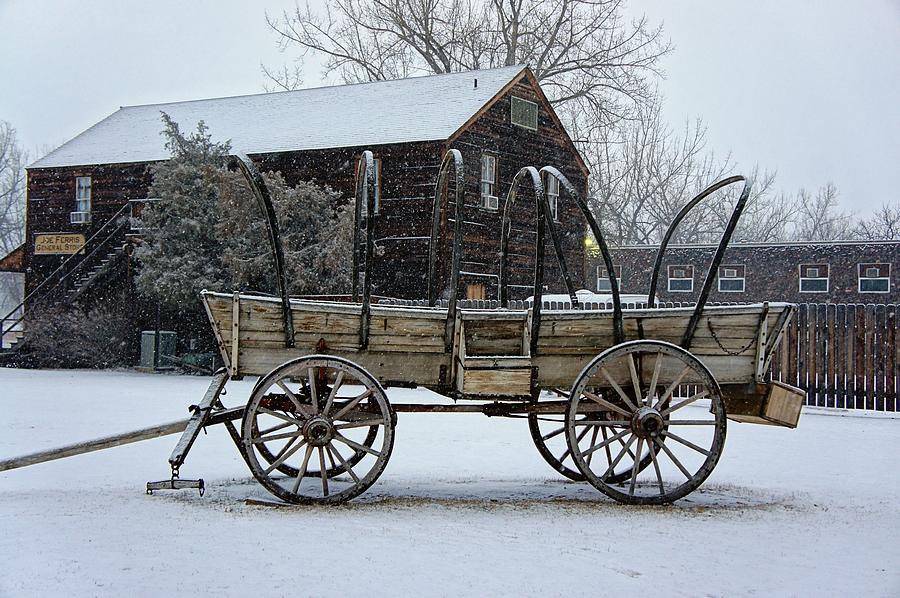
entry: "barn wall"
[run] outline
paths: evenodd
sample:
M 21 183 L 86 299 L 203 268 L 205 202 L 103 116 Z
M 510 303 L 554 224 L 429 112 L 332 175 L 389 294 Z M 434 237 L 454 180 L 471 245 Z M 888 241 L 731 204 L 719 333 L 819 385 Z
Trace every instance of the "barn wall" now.
M 582 194 L 587 189 L 586 173 L 579 168 L 577 154 L 568 142 L 564 131 L 541 103 L 538 94 L 528 79 L 522 79 L 453 141 L 451 146 L 462 152 L 466 166 L 467 189 L 464 220 L 464 254 L 461 270 L 485 275 L 464 277 L 464 282 L 488 282 L 488 298 L 497 298 L 496 276 L 499 272 L 500 231 L 503 206 L 517 172 L 526 165 L 540 168 L 546 165 L 556 166 Z M 510 282 L 513 299 L 532 295 L 534 265 L 535 217 L 534 194 L 529 178 L 520 185 L 510 241 Z M 577 288 L 583 288 L 584 242 L 586 224 L 575 203 L 562 193 L 559 203 L 559 222 L 556 226 L 560 234 L 568 268 Z M 499 208 L 496 212 L 480 206 L 480 164 L 482 152 L 498 156 Z M 512 95 L 538 103 L 538 130 L 534 131 L 512 124 L 510 117 Z M 549 292 L 565 292 L 564 286 L 548 231 L 545 236 L 545 284 Z
M 28 169 L 25 253 L 26 269 L 26 292 L 30 292 L 70 256 L 64 255 L 34 255 L 35 236 L 44 233 L 62 233 L 83 234 L 87 241 L 130 200 L 145 199 L 151 182 L 150 165 L 146 163 L 37 169 Z M 70 224 L 70 214 L 75 208 L 75 178 L 89 175 L 92 180 L 92 193 L 91 202 L 92 222 L 88 224 Z M 85 254 L 89 254 L 96 246 L 104 235 L 100 235 L 95 241 L 86 245 Z
M 327 185 L 341 194 L 346 202 L 354 197 L 356 166 L 362 151 L 369 149 L 380 162 L 380 208 L 374 222 L 374 236 L 378 254 L 374 269 L 374 293 L 405 298 L 420 298 L 426 295 L 428 240 L 430 235 L 434 188 L 443 150 L 442 142 L 409 143 L 282 153 L 254 157 L 263 169 L 280 171 L 290 185 L 308 179 Z

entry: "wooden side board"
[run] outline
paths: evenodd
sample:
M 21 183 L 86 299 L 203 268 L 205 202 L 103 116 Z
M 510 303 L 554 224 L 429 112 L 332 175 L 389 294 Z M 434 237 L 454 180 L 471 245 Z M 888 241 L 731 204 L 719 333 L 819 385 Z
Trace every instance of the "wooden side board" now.
M 445 353 L 446 309 L 372 306 L 369 347 L 360 351 L 359 337 L 360 305 L 347 303 L 292 300 L 292 315 L 295 331 L 293 348 L 285 349 L 279 302 L 274 298 L 206 293 L 202 295 L 225 361 L 234 375 L 262 375 L 290 358 L 322 351 L 344 356 L 360 364 L 384 382 L 440 386 L 475 395 L 529 395 L 533 368 L 538 368 L 537 384 L 542 387 L 569 387 L 586 364 L 598 354 L 613 345 L 611 313 L 603 311 L 545 311 L 536 356 L 527 355 L 528 311 L 461 311 L 452 353 Z M 762 315 L 770 335 L 775 333 L 782 312 L 790 306 L 776 306 L 767 311 L 761 306 L 710 308 L 702 318 L 691 350 L 713 373 L 720 384 L 746 384 L 753 381 L 757 365 Z M 626 311 L 626 332 L 629 339 L 644 338 L 679 343 L 692 311 L 686 309 L 634 310 Z

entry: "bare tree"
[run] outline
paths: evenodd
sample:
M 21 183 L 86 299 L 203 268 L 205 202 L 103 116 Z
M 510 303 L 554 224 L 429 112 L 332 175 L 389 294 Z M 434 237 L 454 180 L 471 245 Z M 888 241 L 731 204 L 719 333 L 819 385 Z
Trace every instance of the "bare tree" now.
M 631 108 L 649 98 L 659 70 L 658 61 L 671 47 L 663 38 L 661 26 L 653 27 L 643 18 L 632 22 L 623 17 L 622 0 L 326 0 L 322 10 L 312 9 L 308 3 L 274 17 L 267 15 L 268 24 L 278 35 L 281 50 L 297 50 L 292 66 L 262 70 L 275 87 L 292 90 L 301 82 L 299 66 L 307 55 L 314 54 L 324 58 L 325 76 L 335 75 L 347 83 L 400 78 L 414 74 L 443 73 L 528 63 L 555 105 L 575 102 L 609 120 L 631 114 Z
M 24 237 L 25 193 L 25 165 L 27 161 L 27 153 L 21 149 L 18 143 L 16 130 L 7 121 L 0 121 L 0 254 L 5 255 L 20 245 Z
M 28 158 L 26 152 L 19 146 L 15 128 L 7 121 L 0 121 L 0 259 L 19 246 L 24 241 L 25 217 L 25 196 L 26 182 L 25 167 Z M 0 318 L 4 315 L 22 300 L 23 282 L 21 274 L 0 273 Z
M 798 241 L 823 241 L 850 238 L 853 222 L 853 214 L 840 210 L 838 202 L 838 189 L 833 183 L 829 182 L 813 194 L 805 189 L 800 189 L 797 196 L 798 210 L 793 238 Z
M 863 240 L 896 240 L 900 239 L 900 204 L 883 204 L 872 216 L 859 222 L 854 229 L 852 237 Z

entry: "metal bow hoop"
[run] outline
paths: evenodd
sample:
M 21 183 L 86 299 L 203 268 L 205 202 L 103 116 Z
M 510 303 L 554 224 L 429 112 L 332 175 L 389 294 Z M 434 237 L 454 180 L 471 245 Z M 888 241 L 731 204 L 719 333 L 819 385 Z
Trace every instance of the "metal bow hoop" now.
M 568 179 L 557 168 L 547 165 L 539 171 L 545 177 L 554 176 L 580 209 L 587 222 L 589 227 L 597 242 L 608 274 L 613 302 L 613 327 L 614 339 L 617 344 L 625 341 L 624 320 L 621 304 L 618 282 L 615 276 L 612 259 L 607 243 L 597 222 L 588 205 Z M 570 295 L 573 295 L 573 305 L 577 304 L 564 264 L 564 258 L 560 249 L 551 221 L 550 226 L 553 239 Z
M 690 211 L 694 209 L 698 204 L 713 193 L 729 185 L 739 182 L 744 181 L 744 187 L 724 231 L 709 268 L 696 305 L 681 342 L 683 348 L 688 349 L 692 341 L 709 295 L 714 278 L 718 272 L 718 268 L 748 200 L 752 186 L 752 181 L 743 176 L 737 175 L 719 181 L 703 190 L 683 207 L 673 220 L 661 241 L 652 272 L 647 304 L 649 309 L 654 306 L 659 274 L 666 249 L 677 227 Z
M 365 266 L 359 338 L 361 348 L 365 349 L 368 345 L 369 325 L 371 306 L 371 280 L 374 258 L 374 254 L 375 178 L 373 153 L 369 150 L 364 150 L 361 155 L 356 172 L 355 197 L 356 201 L 354 222 L 352 262 L 353 271 L 352 284 L 352 301 L 359 301 L 359 260 L 358 256 L 360 223 L 362 216 L 362 206 L 365 202 L 367 208 L 366 223 L 366 235 L 364 259 Z
M 429 247 L 428 278 L 428 305 L 432 307 L 437 303 L 437 259 L 439 248 L 441 200 L 447 189 L 451 166 L 453 170 L 454 186 L 455 216 L 451 254 L 451 270 L 450 291 L 446 329 L 446 353 L 451 351 L 454 334 L 459 282 L 459 273 L 462 254 L 462 230 L 465 184 L 465 175 L 463 159 L 460 150 L 450 149 L 444 156 L 439 171 L 434 195 L 432 225 Z
M 277 219 L 268 189 L 261 174 L 253 162 L 245 153 L 234 154 L 237 159 L 237 164 L 248 182 L 250 187 L 265 218 L 269 241 L 275 265 L 276 275 L 282 306 L 282 314 L 285 338 L 284 343 L 286 348 L 294 347 L 294 334 L 289 297 L 287 289 L 283 253 Z
M 504 207 L 501 223 L 501 243 L 500 266 L 500 295 L 501 307 L 508 308 L 508 280 L 509 276 L 508 265 L 509 236 L 511 231 L 511 210 L 515 202 L 521 181 L 526 177 L 530 177 L 535 193 L 536 225 L 535 266 L 532 311 L 532 321 L 530 341 L 530 351 L 532 356 L 536 355 L 542 303 L 544 242 L 545 216 L 548 210 L 547 202 L 541 177 L 537 169 L 529 165 L 519 170 L 512 182 Z

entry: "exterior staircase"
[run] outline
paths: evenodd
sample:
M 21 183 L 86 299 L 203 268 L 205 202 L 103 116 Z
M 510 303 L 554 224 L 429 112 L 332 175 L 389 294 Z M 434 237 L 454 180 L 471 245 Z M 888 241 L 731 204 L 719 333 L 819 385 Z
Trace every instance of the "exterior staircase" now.
M 82 294 L 89 289 L 100 280 L 104 278 L 115 270 L 125 258 L 127 249 L 130 247 L 130 243 L 126 242 L 116 247 L 104 255 L 94 264 L 88 268 L 83 268 L 81 272 L 73 281 L 71 285 L 66 291 L 65 296 L 70 301 L 74 301 L 80 298 Z
M 63 303 L 70 304 L 76 301 L 87 291 L 116 270 L 126 260 L 131 243 L 129 236 L 130 225 L 126 212 L 132 207 L 127 203 L 85 242 L 86 255 L 74 254 L 67 259 L 24 298 L 22 302 L 0 318 L 0 363 L 27 344 L 27 320 L 36 307 Z

